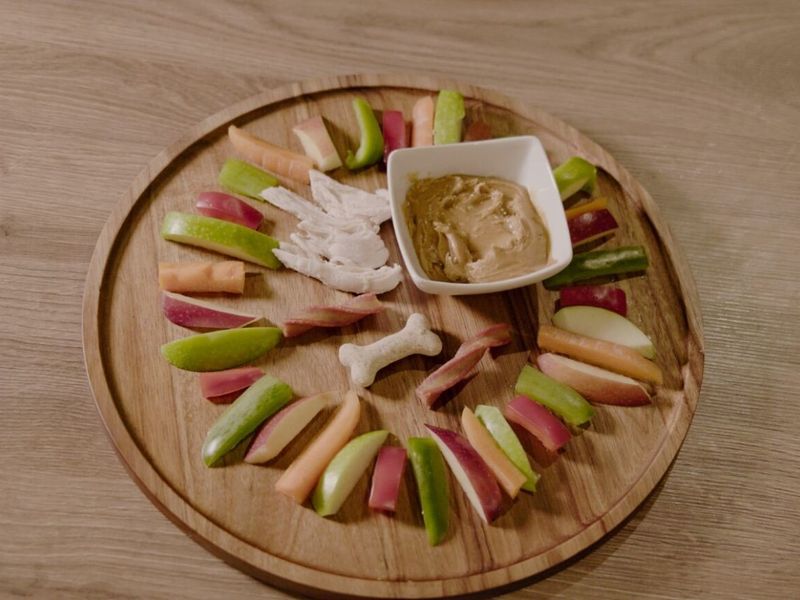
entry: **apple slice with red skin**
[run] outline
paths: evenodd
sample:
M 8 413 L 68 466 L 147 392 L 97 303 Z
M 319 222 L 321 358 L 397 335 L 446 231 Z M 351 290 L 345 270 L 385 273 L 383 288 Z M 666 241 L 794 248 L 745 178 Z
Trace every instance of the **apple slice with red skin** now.
M 407 454 L 405 448 L 394 446 L 385 446 L 379 451 L 373 473 L 371 488 L 368 503 L 369 508 L 388 512 L 395 512 L 401 484 L 407 463 Z
M 228 221 L 256 230 L 261 226 L 264 217 L 262 213 L 242 200 L 221 192 L 204 192 L 199 194 L 195 206 L 198 211 L 205 216 Z
M 545 353 L 537 357 L 537 363 L 541 371 L 550 377 L 574 389 L 592 403 L 623 406 L 643 406 L 651 403 L 650 395 L 644 386 L 631 378 L 562 356 L 551 353 Z
M 384 151 L 383 158 L 384 162 L 388 161 L 389 154 L 396 149 L 406 148 L 408 145 L 407 126 L 402 111 L 392 110 L 384 110 L 382 114 L 382 127 L 384 139 Z
M 545 448 L 552 452 L 558 452 L 571 438 L 571 434 L 568 428 L 556 417 L 543 406 L 525 396 L 518 395 L 505 406 L 504 414 L 507 419 L 523 427 L 539 439 Z
M 550 451 L 533 435 L 525 428 L 509 420 L 509 424 L 519 440 L 527 454 L 531 456 L 535 463 L 540 467 L 544 469 L 548 468 L 558 460 L 560 453 Z
M 259 321 L 261 317 L 254 315 L 238 312 L 190 297 L 171 292 L 163 291 L 161 300 L 163 314 L 170 321 L 185 328 L 218 330 L 222 329 L 232 329 L 246 326 Z
M 341 167 L 342 162 L 328 131 L 323 118 L 319 116 L 314 116 L 294 126 L 293 131 L 301 143 L 307 156 L 312 159 L 317 169 L 326 172 Z
M 304 398 L 288 405 L 262 426 L 256 433 L 244 458 L 245 462 L 252 464 L 264 463 L 276 457 L 316 416 L 330 401 L 333 397 L 333 393 L 324 393 Z
M 587 212 L 568 220 L 568 225 L 571 241 L 573 246 L 590 242 L 602 237 L 610 234 L 618 228 L 618 223 L 610 212 L 606 209 Z
M 433 438 L 458 482 L 475 510 L 486 523 L 490 523 L 500 516 L 502 497 L 499 486 L 489 468 L 480 456 L 463 437 L 452 431 L 434 426 L 426 425 Z
M 202 395 L 207 399 L 216 404 L 228 404 L 232 402 L 245 390 L 264 375 L 263 371 L 256 367 L 243 367 L 221 371 L 201 373 L 199 378 Z
M 564 288 L 560 290 L 559 298 L 556 304 L 556 310 L 570 306 L 592 306 L 609 310 L 615 312 L 623 317 L 627 317 L 627 301 L 625 291 L 617 287 L 596 285 L 579 285 Z

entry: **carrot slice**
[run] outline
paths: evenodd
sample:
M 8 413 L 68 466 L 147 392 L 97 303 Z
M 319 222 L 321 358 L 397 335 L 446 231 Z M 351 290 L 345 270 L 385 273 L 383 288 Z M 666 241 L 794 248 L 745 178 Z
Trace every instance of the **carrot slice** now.
M 626 375 L 634 378 L 659 384 L 663 384 L 663 375 L 659 367 L 634 350 L 621 345 L 568 332 L 549 325 L 542 325 L 539 329 L 537 342 L 540 348 L 554 352 L 565 354 L 576 359 Z
M 469 408 L 465 407 L 462 413 L 462 427 L 470 444 L 485 462 L 494 475 L 500 485 L 513 500 L 518 494 L 520 489 L 527 479 L 513 464 L 498 446 L 491 435 Z
M 314 168 L 314 162 L 311 158 L 271 144 L 231 124 L 228 130 L 229 139 L 237 152 L 245 159 L 273 173 L 307 184 L 309 183 L 309 171 Z
M 245 278 L 244 262 L 238 261 L 219 261 L 212 262 L 174 263 L 160 262 L 158 266 L 159 284 L 162 290 L 181 293 L 224 292 L 239 294 L 243 293 Z
M 606 209 L 607 207 L 607 199 L 602 197 L 598 197 L 586 203 L 575 206 L 569 209 L 565 210 L 565 215 L 568 220 L 585 213 L 597 210 Z
M 412 112 L 412 147 L 433 145 L 433 125 L 435 104 L 432 96 L 425 96 L 417 101 L 414 106 Z
M 340 449 L 347 443 L 358 423 L 360 415 L 360 404 L 358 395 L 352 391 L 348 391 L 339 410 L 325 428 L 304 450 L 292 463 L 276 482 L 275 489 L 301 505 L 314 488 L 318 480 L 330 462 Z

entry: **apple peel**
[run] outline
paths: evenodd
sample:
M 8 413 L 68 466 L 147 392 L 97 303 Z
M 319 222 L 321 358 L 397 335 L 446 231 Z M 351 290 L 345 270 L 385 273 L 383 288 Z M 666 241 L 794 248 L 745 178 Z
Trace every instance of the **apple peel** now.
M 503 323 L 493 325 L 481 331 L 460 346 L 454 357 L 433 372 L 416 388 L 415 393 L 417 397 L 430 408 L 435 407 L 441 394 L 465 379 L 482 358 L 488 349 L 505 345 L 511 342 L 510 329 L 508 324 Z
M 402 112 L 395 110 L 385 110 L 382 115 L 382 119 L 384 142 L 384 153 L 383 158 L 384 162 L 388 161 L 389 154 L 396 149 L 406 148 L 408 145 L 406 123 Z
M 259 321 L 261 317 L 232 310 L 193 298 L 166 291 L 162 292 L 161 305 L 164 316 L 171 322 L 183 327 L 201 329 L 229 329 L 247 326 Z
M 557 310 L 570 306 L 594 306 L 612 311 L 624 317 L 627 317 L 627 300 L 625 292 L 620 288 L 609 286 L 578 285 L 561 289 L 557 303 Z
M 575 217 L 571 218 L 567 221 L 571 242 L 573 246 L 584 244 L 591 242 L 612 234 L 620 227 L 610 211 L 603 209 L 599 210 L 586 212 Z
M 523 395 L 519 395 L 509 402 L 504 409 L 504 414 L 508 420 L 522 427 L 536 437 L 549 452 L 558 452 L 572 437 L 568 428 L 556 417 L 543 406 Z
M 243 367 L 221 371 L 201 373 L 199 377 L 200 386 L 203 397 L 217 404 L 228 404 L 234 401 L 241 393 L 264 375 L 263 371 L 256 367 Z
M 199 194 L 195 206 L 202 215 L 232 222 L 256 230 L 260 227 L 263 221 L 262 213 L 245 202 L 237 198 L 221 192 L 204 192 Z
M 382 312 L 384 307 L 380 301 L 374 293 L 366 293 L 349 299 L 342 304 L 334 305 L 318 305 L 310 306 L 284 320 L 281 326 L 286 338 L 295 337 L 315 327 L 334 328 L 348 326 L 368 316 Z
M 407 463 L 407 454 L 405 448 L 394 446 L 384 446 L 380 450 L 374 467 L 371 488 L 368 503 L 369 508 L 386 512 L 395 512 L 399 495 L 400 488 Z

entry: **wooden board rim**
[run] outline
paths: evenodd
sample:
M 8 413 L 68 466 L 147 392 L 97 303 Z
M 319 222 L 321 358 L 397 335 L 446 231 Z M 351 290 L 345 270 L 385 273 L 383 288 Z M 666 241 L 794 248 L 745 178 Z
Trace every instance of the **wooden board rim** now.
M 637 181 L 600 146 L 556 117 L 494 91 L 455 81 L 428 76 L 397 74 L 362 74 L 315 79 L 286 85 L 254 95 L 205 119 L 151 160 L 133 181 L 123 198 L 115 206 L 98 239 L 87 274 L 82 315 L 84 359 L 91 387 L 102 421 L 118 455 L 136 483 L 157 507 L 193 539 L 240 570 L 291 591 L 325 596 L 394 597 L 420 598 L 453 596 L 473 593 L 521 582 L 559 564 L 598 541 L 634 511 L 656 486 L 676 456 L 695 411 L 703 375 L 704 343 L 696 286 L 684 258 L 651 197 Z M 381 86 L 435 91 L 444 88 L 458 89 L 465 95 L 515 112 L 580 141 L 587 158 L 607 171 L 625 187 L 635 191 L 672 264 L 684 304 L 688 330 L 687 346 L 689 359 L 683 370 L 685 402 L 681 403 L 671 428 L 664 435 L 652 463 L 621 500 L 584 529 L 545 552 L 512 565 L 464 577 L 423 581 L 385 581 L 347 576 L 320 571 L 266 553 L 235 537 L 197 511 L 160 477 L 131 436 L 118 412 L 106 379 L 100 338 L 101 300 L 109 275 L 107 268 L 115 250 L 117 239 L 134 207 L 150 186 L 172 162 L 191 146 L 230 122 L 269 105 L 299 96 L 346 88 L 368 88 Z

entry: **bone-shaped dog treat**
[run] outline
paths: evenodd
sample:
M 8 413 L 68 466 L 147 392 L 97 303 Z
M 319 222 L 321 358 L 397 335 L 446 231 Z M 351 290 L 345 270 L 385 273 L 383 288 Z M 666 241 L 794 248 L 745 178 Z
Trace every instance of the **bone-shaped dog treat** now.
M 422 354 L 428 356 L 438 355 L 442 349 L 442 343 L 439 337 L 430 330 L 430 326 L 425 316 L 415 312 L 408 319 L 404 328 L 369 345 L 363 346 L 348 343 L 341 346 L 339 350 L 339 360 L 344 366 L 349 368 L 352 382 L 363 387 L 368 387 L 374 382 L 377 372 L 389 364 L 413 354 Z

